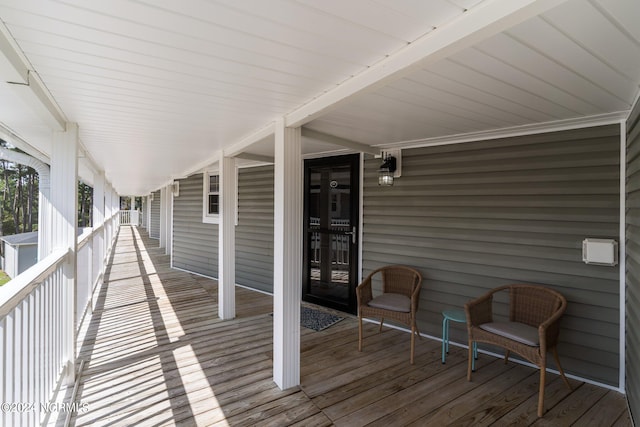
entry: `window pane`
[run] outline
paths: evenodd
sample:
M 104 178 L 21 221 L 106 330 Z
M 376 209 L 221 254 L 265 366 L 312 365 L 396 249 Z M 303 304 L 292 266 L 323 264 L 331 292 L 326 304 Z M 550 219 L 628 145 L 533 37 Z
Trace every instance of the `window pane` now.
M 217 175 L 213 175 L 209 176 L 209 192 L 211 193 L 215 193 L 219 192 L 219 176 Z
M 219 214 L 219 195 L 215 194 L 210 194 L 208 198 L 208 213 L 211 214 Z

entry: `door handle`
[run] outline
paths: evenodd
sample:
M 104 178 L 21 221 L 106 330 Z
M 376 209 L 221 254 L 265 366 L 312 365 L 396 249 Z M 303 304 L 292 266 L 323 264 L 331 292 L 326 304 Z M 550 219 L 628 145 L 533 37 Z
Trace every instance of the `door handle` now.
M 348 232 L 345 232 L 345 235 L 351 235 L 352 239 L 351 239 L 353 244 L 356 244 L 356 238 L 357 240 L 356 232 L 356 228 L 354 225 L 352 228 L 352 231 Z

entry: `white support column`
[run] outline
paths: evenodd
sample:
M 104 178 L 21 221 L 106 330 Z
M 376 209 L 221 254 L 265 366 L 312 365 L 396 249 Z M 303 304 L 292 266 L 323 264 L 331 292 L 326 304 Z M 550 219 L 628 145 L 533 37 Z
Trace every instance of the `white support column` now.
M 67 371 L 67 384 L 73 384 L 75 377 L 75 320 L 77 268 L 76 264 L 77 248 L 77 203 L 78 169 L 77 153 L 78 147 L 78 129 L 76 124 L 68 123 L 66 132 L 55 132 L 51 152 L 51 182 L 50 197 L 52 209 L 51 214 L 52 236 L 51 245 L 52 249 L 61 248 L 70 252 L 64 267 L 63 286 L 68 290 L 64 308 L 65 318 L 61 322 L 63 330 L 63 340 L 62 344 L 64 357 L 68 360 Z
M 113 214 L 111 196 L 112 198 L 112 188 L 110 183 L 106 183 L 105 190 L 105 256 L 111 248 L 111 242 L 113 235 L 113 225 L 112 216 Z
M 174 202 L 173 187 L 171 184 L 167 189 L 167 204 L 166 227 L 167 232 L 166 241 L 166 245 L 165 254 L 172 256 L 173 246 L 173 206 Z
M 99 172 L 94 175 L 93 198 L 93 215 L 92 219 L 93 227 L 95 228 L 99 227 L 104 224 L 105 218 L 105 177 L 104 172 Z
M 627 131 L 626 120 L 621 120 L 620 125 L 620 194 L 619 203 L 620 203 L 619 216 L 619 319 L 619 391 L 624 393 L 626 386 L 626 223 L 627 219 L 626 214 L 626 201 L 627 189 L 626 185 L 627 175 Z
M 160 219 L 159 242 L 159 248 L 166 248 L 167 244 L 167 217 L 166 219 L 167 213 L 167 197 L 169 196 L 166 185 L 160 189 Z
M 146 227 L 148 232 L 150 232 L 151 226 L 151 209 L 153 201 L 151 200 L 152 196 L 153 195 L 149 195 L 148 197 L 147 195 L 147 202 L 146 221 Z
M 45 183 L 40 176 L 40 178 L 39 192 L 38 199 L 38 226 L 39 230 L 38 237 L 38 241 L 37 258 L 39 262 L 52 252 L 51 239 L 52 233 L 50 229 L 51 223 L 50 177 Z
M 277 120 L 275 127 L 275 167 L 274 190 L 274 352 L 274 380 L 281 389 L 287 389 L 300 384 L 300 310 L 302 267 L 302 218 L 303 212 L 302 185 L 303 179 L 301 153 L 301 128 L 286 128 L 283 120 Z
M 237 187 L 235 166 L 235 158 L 224 157 L 221 151 L 219 165 L 219 196 L 220 204 L 218 232 L 219 236 L 218 265 L 218 310 L 220 318 L 226 320 L 235 318 L 235 212 L 237 192 Z

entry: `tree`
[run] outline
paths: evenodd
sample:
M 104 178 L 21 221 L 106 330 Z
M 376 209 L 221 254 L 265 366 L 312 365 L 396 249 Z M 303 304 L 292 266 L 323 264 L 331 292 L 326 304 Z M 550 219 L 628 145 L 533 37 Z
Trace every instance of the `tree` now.
M 9 235 L 38 230 L 38 213 L 39 179 L 38 173 L 33 168 L 4 160 L 0 160 L 0 236 Z M 93 188 L 86 184 L 79 181 L 78 186 L 78 227 L 92 227 Z M 9 147 L 5 141 L 0 140 L 0 147 L 21 152 L 19 149 Z
M 79 181 L 78 188 L 78 226 L 83 227 L 88 227 L 92 226 L 92 220 L 93 212 L 92 214 L 93 202 L 93 188 L 86 184 Z

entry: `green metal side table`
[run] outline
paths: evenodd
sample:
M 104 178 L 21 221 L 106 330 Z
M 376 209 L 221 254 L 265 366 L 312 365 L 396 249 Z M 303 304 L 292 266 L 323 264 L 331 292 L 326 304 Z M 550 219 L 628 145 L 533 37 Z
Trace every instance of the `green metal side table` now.
M 464 311 L 459 309 L 449 309 L 442 312 L 443 317 L 442 330 L 442 363 L 445 364 L 446 362 L 446 355 L 449 351 L 449 322 L 452 321 L 460 323 L 466 323 L 466 316 Z M 477 358 L 477 343 L 473 342 L 473 352 L 474 360 L 472 361 L 473 367 L 471 368 L 475 370 L 475 361 Z

